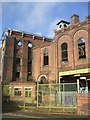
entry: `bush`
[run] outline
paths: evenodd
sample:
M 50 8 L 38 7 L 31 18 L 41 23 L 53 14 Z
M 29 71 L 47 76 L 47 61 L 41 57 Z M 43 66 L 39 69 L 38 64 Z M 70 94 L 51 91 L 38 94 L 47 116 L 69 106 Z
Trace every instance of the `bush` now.
M 31 76 L 29 76 L 28 79 L 28 81 L 34 81 L 33 77 Z

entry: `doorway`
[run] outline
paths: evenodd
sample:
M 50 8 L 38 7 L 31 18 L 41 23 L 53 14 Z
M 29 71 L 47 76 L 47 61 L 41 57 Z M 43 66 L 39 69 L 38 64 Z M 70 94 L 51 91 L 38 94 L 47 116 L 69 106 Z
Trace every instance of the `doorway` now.
M 90 95 L 90 80 L 88 80 L 88 92 Z

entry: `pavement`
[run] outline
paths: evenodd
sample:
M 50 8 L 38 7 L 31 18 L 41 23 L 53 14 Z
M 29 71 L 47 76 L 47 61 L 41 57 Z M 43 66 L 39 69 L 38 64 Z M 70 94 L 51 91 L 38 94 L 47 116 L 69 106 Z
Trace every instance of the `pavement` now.
M 20 111 L 7 113 L 3 113 L 2 116 L 2 120 L 28 120 L 26 119 L 33 120 L 71 120 L 69 119 L 74 120 L 87 120 L 90 116 L 81 115 L 69 114 L 63 114 L 57 113 L 47 112 L 49 111 L 44 112 L 40 111 L 42 112 L 38 111 L 29 111 L 24 110 Z

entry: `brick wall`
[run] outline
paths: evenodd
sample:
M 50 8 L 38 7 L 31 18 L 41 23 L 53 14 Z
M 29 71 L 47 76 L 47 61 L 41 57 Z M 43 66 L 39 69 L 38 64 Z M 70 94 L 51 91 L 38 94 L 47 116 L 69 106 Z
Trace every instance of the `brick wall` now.
M 5 61 L 4 66 L 4 78 L 9 78 L 10 80 L 14 79 L 13 74 L 16 71 L 13 71 L 13 66 L 14 68 L 15 64 L 13 61 L 14 52 L 14 42 L 17 41 L 21 40 L 23 44 L 22 45 L 21 51 L 22 51 L 21 55 L 22 61 L 21 72 L 21 76 L 20 76 L 23 82 L 27 80 L 28 72 L 28 42 L 31 42 L 33 45 L 33 52 L 32 70 L 32 74 L 36 81 L 37 80 L 39 76 L 44 74 L 47 75 L 48 79 L 49 80 L 53 80 L 58 79 L 58 72 L 60 71 L 64 71 L 72 69 L 76 69 L 84 67 L 88 67 L 90 62 L 90 50 L 89 45 L 90 41 L 88 38 L 88 26 L 89 22 L 85 21 L 85 22 L 71 26 L 61 30 L 56 33 L 55 34 L 55 41 L 53 42 L 51 42 L 47 40 L 43 41 L 43 37 L 36 37 L 33 39 L 29 34 L 22 37 L 21 33 L 19 32 L 14 32 L 11 34 L 13 35 L 6 38 L 6 52 L 4 57 Z M 78 54 L 77 56 L 78 51 L 77 46 L 77 42 L 80 37 L 84 37 L 86 40 L 86 59 L 84 60 L 78 60 Z M 62 64 L 61 59 L 61 49 L 60 47 L 63 42 L 66 42 L 68 45 L 68 63 L 66 64 Z M 44 67 L 43 64 L 43 52 L 44 48 L 48 48 L 49 52 L 49 65 L 48 67 Z
M 27 82 L 28 72 L 28 45 L 29 41 L 33 46 L 32 51 L 32 75 L 37 82 L 39 76 L 43 74 L 44 76 L 44 74 L 48 74 L 48 80 L 51 79 L 49 80 L 54 80 L 54 75 L 53 70 L 54 72 L 53 68 L 54 64 L 53 47 L 53 42 L 48 41 L 48 39 L 44 41 L 43 40 L 43 36 L 42 38 L 38 38 L 36 37 L 33 39 L 30 35 L 22 37 L 23 36 L 19 33 L 15 32 L 13 32 L 11 36 L 6 37 L 5 53 L 4 58 L 4 69 L 3 74 L 4 78 L 2 79 L 10 79 L 8 80 L 13 81 L 17 80 L 17 81 L 19 80 L 15 78 L 17 70 L 18 68 L 20 72 L 20 77 L 19 81 L 25 82 L 26 80 Z M 48 67 L 44 67 L 43 64 L 43 52 L 44 48 L 48 48 L 49 52 L 49 65 Z M 19 48 L 21 52 L 17 55 L 22 59 L 22 65 L 20 67 L 16 68 L 17 64 L 16 63 L 17 51 L 18 48 L 17 43 L 19 40 L 22 41 L 22 46 Z
M 28 83 L 23 82 L 23 83 L 22 83 L 15 82 L 11 83 L 11 92 L 10 99 L 13 100 L 24 100 L 25 99 L 25 95 L 24 91 L 25 93 L 24 87 L 32 87 L 32 90 L 31 95 L 32 101 L 35 101 L 35 94 L 36 90 L 35 92 L 36 88 L 35 83 L 26 82 Z M 14 96 L 14 87 L 18 87 L 16 88 L 21 87 L 22 87 L 22 95 L 23 96 L 19 97 Z
M 1 47 L 0 49 L 0 68 L 2 67 L 1 64 L 1 56 L 2 58 L 1 53 Z M 1 70 L 3 69 L 0 69 L 0 80 L 1 82 Z
M 89 115 L 90 113 L 90 94 L 78 94 L 77 97 L 77 103 L 78 111 L 77 109 L 78 115 Z
M 90 41 L 88 31 L 89 33 L 88 29 L 89 25 L 88 24 L 90 23 L 86 22 L 84 23 L 79 25 L 79 24 L 75 26 L 75 25 L 70 28 L 72 29 L 66 28 L 67 30 L 62 29 L 62 30 L 57 32 L 56 35 L 56 40 L 58 41 L 57 44 L 58 45 L 57 50 L 57 57 L 58 67 L 60 71 L 64 71 L 72 69 L 76 69 L 84 67 L 84 68 L 89 66 L 90 62 L 90 52 L 89 48 L 90 50 L 89 45 Z M 86 55 L 86 59 L 79 60 L 78 55 L 78 42 L 79 38 L 83 38 L 81 37 L 85 38 L 85 45 Z M 64 43 L 64 42 L 68 44 L 68 63 L 64 64 L 62 62 L 62 58 L 61 53 L 62 55 L 61 48 L 62 43 Z
M 14 45 L 15 39 L 11 37 L 7 37 L 6 40 L 7 40 L 6 45 L 4 51 L 5 49 L 5 54 L 3 60 L 4 63 L 3 68 L 3 80 L 7 80 L 7 79 L 11 81 L 12 81 L 13 71 L 13 59 L 14 49 Z

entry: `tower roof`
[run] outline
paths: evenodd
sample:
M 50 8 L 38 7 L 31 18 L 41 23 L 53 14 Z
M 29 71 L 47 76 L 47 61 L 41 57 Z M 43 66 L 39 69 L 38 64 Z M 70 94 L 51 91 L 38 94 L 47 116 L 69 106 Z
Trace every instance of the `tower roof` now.
M 65 23 L 69 25 L 71 23 L 63 20 L 61 20 L 56 24 L 59 25 L 61 23 Z

